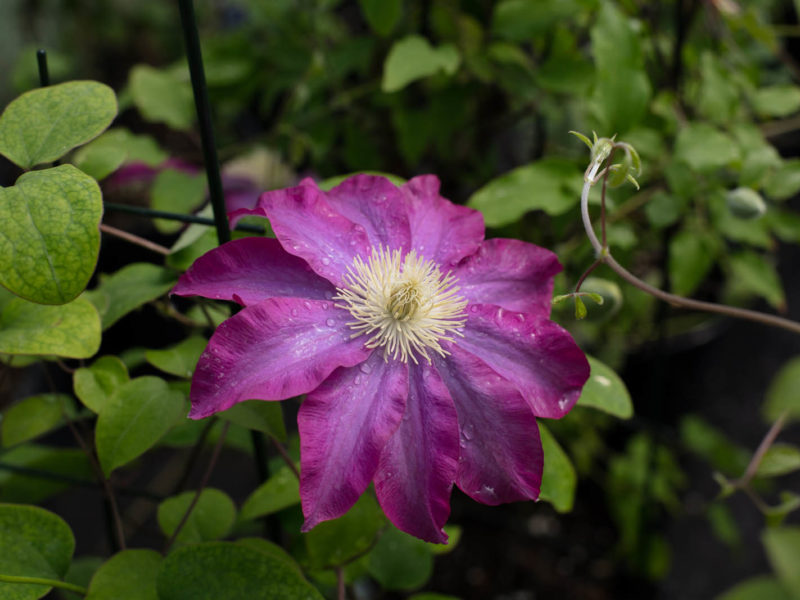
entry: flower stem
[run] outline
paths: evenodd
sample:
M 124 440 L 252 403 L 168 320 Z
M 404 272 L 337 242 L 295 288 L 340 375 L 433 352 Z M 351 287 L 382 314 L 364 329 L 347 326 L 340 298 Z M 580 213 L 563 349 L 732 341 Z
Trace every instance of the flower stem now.
M 635 287 L 663 301 L 675 306 L 696 310 L 720 314 L 731 317 L 753 321 L 787 330 L 800 335 L 800 323 L 787 319 L 757 311 L 691 299 L 666 292 L 648 284 L 635 276 L 623 267 L 613 258 L 607 245 L 601 244 L 593 228 L 589 214 L 588 203 L 589 194 L 592 186 L 597 180 L 594 172 L 586 174 L 581 196 L 581 215 L 585 231 L 595 251 L 599 261 L 608 266 L 623 279 Z
M 37 584 L 60 588 L 80 594 L 85 596 L 88 592 L 86 588 L 73 584 L 59 580 L 38 577 L 18 576 L 4 574 L 0 574 L 0 582 L 23 584 Z
M 194 9 L 192 0 L 179 0 L 179 7 L 184 38 L 201 138 L 211 203 L 213 208 L 218 240 L 220 245 L 231 239 L 224 199 L 219 165 L 215 143 L 210 106 Z
M 274 445 L 276 450 L 299 481 L 300 477 L 300 474 L 292 459 L 286 450 L 283 446 L 279 441 L 272 437 L 270 438 Z
M 100 223 L 100 230 L 105 233 L 119 238 L 165 256 L 170 255 L 170 249 L 130 233 L 105 224 Z
M 788 412 L 784 410 L 772 425 L 754 453 L 741 479 L 736 483 L 737 487 L 747 487 L 755 475 L 766 453 L 772 445 L 780 432 L 785 422 Z

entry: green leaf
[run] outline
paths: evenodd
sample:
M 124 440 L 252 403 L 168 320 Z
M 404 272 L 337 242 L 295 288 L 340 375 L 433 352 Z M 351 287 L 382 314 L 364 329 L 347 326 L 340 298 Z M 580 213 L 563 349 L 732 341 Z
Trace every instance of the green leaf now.
M 461 600 L 454 596 L 447 595 L 435 593 L 423 592 L 425 593 L 415 594 L 407 599 L 410 600 Z
M 775 267 L 759 254 L 748 251 L 741 251 L 730 256 L 731 280 L 731 287 L 738 291 L 742 291 L 760 296 L 776 309 L 781 310 L 785 308 L 785 297 L 782 285 Z
M 21 297 L 44 304 L 63 304 L 75 298 L 85 287 L 94 270 L 98 255 L 100 238 L 99 225 L 102 214 L 102 199 L 100 189 L 94 180 L 71 165 L 62 165 L 57 167 L 23 174 L 12 187 L 0 188 L 0 284 Z
M 742 581 L 733 587 L 720 596 L 716 596 L 716 600 L 792 600 L 793 596 L 786 591 L 777 578 L 770 576 L 758 576 Z
M 205 199 L 206 179 L 203 173 L 193 174 L 171 169 L 163 169 L 155 178 L 150 192 L 151 202 L 151 207 L 156 210 L 186 214 L 191 213 L 201 205 Z M 185 225 L 179 221 L 162 219 L 155 219 L 154 223 L 161 233 L 175 233 Z
M 13 298 L 4 305 L 0 311 L 0 352 L 10 354 L 39 355 L 52 355 L 70 358 L 87 358 L 96 353 L 99 348 L 101 339 L 100 328 L 100 319 L 94 306 L 83 298 L 78 298 L 66 304 L 53 306 L 32 303 L 20 298 Z
M 257 400 L 249 400 L 238 403 L 229 409 L 218 414 L 218 416 L 250 430 L 261 431 L 270 435 L 280 441 L 286 441 L 286 433 L 281 404 L 276 402 Z
M 389 35 L 395 27 L 402 14 L 402 4 L 401 0 L 359 0 L 362 12 L 367 22 L 372 30 L 381 36 L 385 37 Z
M 457 49 L 451 44 L 446 44 L 435 48 L 424 38 L 417 35 L 410 35 L 394 43 L 385 61 L 381 89 L 385 92 L 389 93 L 398 91 L 414 81 L 428 77 L 442 71 L 448 75 L 453 75 L 457 70 L 460 63 L 460 56 Z
M 89 299 L 96 305 L 102 301 L 105 310 L 100 310 L 104 330 L 110 327 L 126 314 L 138 307 L 161 296 L 174 286 L 176 279 L 175 274 L 164 268 L 150 263 L 132 263 L 106 277 L 101 277 L 100 285 L 86 294 Z
M 384 522 L 384 518 L 372 493 L 367 491 L 345 515 L 337 519 L 320 523 L 304 536 L 310 561 L 315 568 L 326 568 L 344 564 L 370 547 Z
M 158 595 L 156 589 L 156 579 L 162 558 L 158 552 L 148 549 L 130 549 L 117 553 L 104 564 L 99 569 L 91 579 L 86 600 L 158 600 Z
M 797 567 L 800 563 L 800 526 L 786 526 L 766 529 L 762 534 L 762 541 L 773 569 L 786 589 L 792 593 L 795 597 L 800 596 L 800 571 Z
M 697 231 L 691 231 L 684 229 L 673 236 L 670 240 L 668 266 L 671 288 L 674 293 L 681 296 L 690 296 L 704 279 L 715 262 L 715 246 L 713 238 L 705 232 Z
M 716 502 L 709 505 L 706 514 L 712 530 L 715 536 L 732 548 L 740 548 L 742 543 L 740 530 L 737 523 L 728 507 L 724 504 L 720 502 Z
M 70 565 L 69 569 L 64 577 L 64 581 L 87 589 L 93 575 L 102 565 L 106 561 L 101 557 L 88 555 L 75 558 Z M 81 600 L 85 597 L 74 592 L 61 589 L 60 592 L 64 600 Z
M 448 538 L 447 544 L 429 543 L 428 545 L 433 555 L 439 555 L 448 554 L 455 550 L 461 539 L 463 531 L 461 527 L 457 525 L 445 525 L 443 529 Z
M 240 600 L 244 599 L 275 600 L 322 600 L 320 593 L 304 579 L 297 569 L 283 560 L 242 544 L 223 542 L 207 542 L 178 548 L 165 559 L 157 580 L 159 600 L 197 600 L 201 598 L 212 598 L 216 600 Z
M 756 113 L 763 117 L 786 117 L 800 110 L 800 87 L 793 85 L 785 85 L 772 86 L 758 89 L 755 94 L 752 100 Z
M 555 158 L 547 158 L 515 169 L 491 181 L 475 192 L 468 201 L 468 206 L 482 211 L 487 227 L 499 227 L 514 222 L 527 212 L 533 210 L 542 210 L 552 216 L 561 215 L 579 203 L 580 193 L 574 189 L 575 181 L 579 186 L 582 179 L 581 171 L 571 161 Z
M 622 419 L 629 419 L 633 414 L 633 408 L 630 395 L 624 383 L 612 369 L 597 359 L 587 355 L 591 370 L 590 378 L 586 383 L 578 400 L 578 405 L 592 407 L 603 411 Z
M 740 158 L 739 148 L 730 137 L 709 124 L 705 123 L 691 123 L 678 133 L 675 148 L 675 159 L 683 163 L 691 169 L 699 173 L 707 173 L 728 165 Z
M 781 443 L 775 443 L 766 452 L 758 468 L 756 475 L 759 477 L 774 477 L 783 475 L 800 469 L 800 449 L 793 445 Z
M 287 467 L 282 467 L 265 482 L 258 487 L 247 499 L 243 505 L 240 514 L 240 520 L 248 520 L 271 514 L 293 505 L 300 503 L 299 482 L 295 474 Z
M 766 195 L 775 200 L 784 200 L 792 197 L 800 191 L 800 159 L 792 159 L 783 161 L 782 165 L 767 179 L 764 189 Z
M 164 123 L 176 130 L 186 130 L 190 128 L 194 121 L 193 99 L 190 83 L 166 71 L 162 71 L 146 65 L 137 65 L 131 70 L 129 82 L 129 86 L 133 102 L 145 120 L 153 122 Z
M 427 543 L 390 526 L 381 536 L 373 549 L 368 556 L 368 571 L 381 585 L 385 590 L 406 590 L 418 588 L 426 583 L 433 573 L 433 557 Z
M 34 506 L 7 504 L 0 504 L 0 574 L 55 579 L 61 579 L 68 569 L 75 545 L 74 538 L 69 526 L 59 517 L 53 513 Z M 51 587 L 35 584 L 0 583 L 0 598 L 11 600 L 35 600 L 45 595 Z
M 262 538 L 242 538 L 235 540 L 236 544 L 261 552 L 273 558 L 280 560 L 296 569 L 299 572 L 301 572 L 300 567 L 291 555 L 279 545 Z
M 98 181 L 103 179 L 118 169 L 126 160 L 128 153 L 124 147 L 107 143 L 104 134 L 78 150 L 74 155 L 72 161 L 77 168 Z
M 91 484 L 94 480 L 92 469 L 86 454 L 80 449 L 54 448 L 32 444 L 24 444 L 2 453 L 2 462 L 7 465 L 63 476 L 72 480 L 84 481 Z M 71 484 L 57 478 L 41 477 L 31 474 L 16 473 L 10 470 L 0 470 L 0 502 L 38 503 L 69 488 Z
M 766 400 L 763 406 L 764 417 L 770 422 L 776 421 L 785 410 L 789 417 L 795 420 L 800 419 L 800 395 L 798 391 L 800 387 L 800 355 L 785 363 L 774 377 L 766 393 Z
M 579 320 L 584 319 L 587 314 L 587 309 L 581 297 L 576 295 L 574 298 L 574 304 L 575 318 Z
M 74 81 L 28 91 L 11 102 L 0 117 L 0 152 L 23 169 L 29 169 L 39 164 L 59 159 L 69 150 L 94 138 L 109 126 L 117 113 L 117 104 L 113 89 L 103 84 L 91 81 Z
M 168 154 L 161 149 L 152 137 L 145 135 L 135 135 L 123 128 L 114 128 L 105 132 L 99 137 L 77 151 L 73 158 L 75 165 L 97 179 L 101 179 L 108 174 L 107 170 L 122 156 L 122 163 L 143 163 L 153 168 L 160 165 L 169 158 Z M 93 172 L 89 172 L 94 168 L 100 170 Z
M 33 439 L 51 430 L 61 423 L 63 414 L 70 401 L 70 397 L 64 394 L 42 394 L 29 397 L 12 406 L 4 412 L 0 421 L 0 431 L 2 435 L 2 446 L 9 447 Z
M 528 42 L 550 31 L 552 27 L 573 16 L 577 6 L 573 0 L 503 0 L 495 5 L 492 17 L 492 32 L 502 38 L 517 42 Z
M 119 386 L 103 408 L 98 418 L 95 436 L 95 442 L 101 466 L 107 477 L 116 468 L 132 461 L 150 448 L 174 425 L 185 415 L 184 398 L 183 394 L 169 389 L 165 381 L 157 377 L 145 376 L 134 379 Z
M 721 432 L 696 415 L 689 415 L 684 417 L 680 424 L 680 437 L 683 444 L 691 450 L 706 460 L 717 470 L 730 477 L 738 477 L 743 473 L 749 461 L 749 453 L 744 449 L 734 444 Z
M 128 370 L 124 363 L 116 356 L 103 356 L 94 361 L 91 366 L 77 369 L 73 375 L 73 389 L 79 400 L 88 408 L 96 413 L 100 413 L 110 397 L 118 387 L 129 380 Z
M 173 346 L 163 350 L 147 350 L 145 354 L 147 362 L 162 371 L 180 377 L 190 378 L 199 359 L 207 344 L 207 340 L 199 336 L 192 336 Z
M 544 466 L 540 494 L 540 499 L 550 502 L 557 511 L 563 513 L 571 511 L 574 501 L 577 478 L 575 470 L 569 458 L 540 419 L 538 422 L 544 457 Z
M 236 518 L 236 508 L 229 496 L 220 490 L 212 488 L 205 488 L 176 539 L 177 543 L 185 544 L 216 540 L 226 536 L 230 530 Z M 160 527 L 167 538 L 172 536 L 194 498 L 196 491 L 188 491 L 165 500 L 158 507 L 157 519 Z

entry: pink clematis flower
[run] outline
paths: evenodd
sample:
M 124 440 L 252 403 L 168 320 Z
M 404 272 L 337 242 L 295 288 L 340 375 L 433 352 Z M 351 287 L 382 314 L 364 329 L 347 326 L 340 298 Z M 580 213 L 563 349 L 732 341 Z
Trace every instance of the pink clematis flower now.
M 562 269 L 553 252 L 513 239 L 484 239 L 483 217 L 477 211 L 453 204 L 439 195 L 439 179 L 420 175 L 399 188 L 383 177 L 359 175 L 324 193 L 310 179 L 293 188 L 263 193 L 256 206 L 231 215 L 256 214 L 269 218 L 277 239 L 251 237 L 230 242 L 202 256 L 182 277 L 172 293 L 235 301 L 245 308 L 219 326 L 199 361 L 192 381 L 190 418 L 200 419 L 248 399 L 279 400 L 307 393 L 297 416 L 301 443 L 301 494 L 306 530 L 346 512 L 373 481 L 381 508 L 398 528 L 425 540 L 442 543 L 448 540 L 442 529 L 449 515 L 452 484 L 476 500 L 489 505 L 538 498 L 544 460 L 535 417 L 561 418 L 573 407 L 589 374 L 588 361 L 567 332 L 549 319 L 553 276 Z

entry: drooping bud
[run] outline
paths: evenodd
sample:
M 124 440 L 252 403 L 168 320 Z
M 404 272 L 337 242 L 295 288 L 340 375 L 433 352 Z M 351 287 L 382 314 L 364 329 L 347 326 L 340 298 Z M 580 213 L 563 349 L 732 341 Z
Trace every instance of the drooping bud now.
M 751 188 L 743 187 L 739 187 L 727 193 L 726 199 L 729 210 L 736 217 L 747 220 L 752 220 L 760 218 L 766 211 L 766 205 L 760 194 Z

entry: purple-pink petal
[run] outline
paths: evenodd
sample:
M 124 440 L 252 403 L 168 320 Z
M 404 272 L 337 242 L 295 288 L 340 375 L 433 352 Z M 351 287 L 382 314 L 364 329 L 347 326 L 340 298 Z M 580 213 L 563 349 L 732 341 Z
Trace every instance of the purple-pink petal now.
M 259 212 L 268 218 L 277 238 L 286 251 L 305 260 L 315 272 L 339 287 L 343 284 L 342 276 L 352 264 L 355 256 L 368 256 L 370 247 L 368 237 L 364 227 L 345 218 L 335 210 L 316 186 L 307 180 L 296 187 L 267 192 L 260 197 L 257 208 L 248 214 Z M 235 211 L 234 215 L 243 211 Z
M 301 406 L 297 417 L 301 443 L 301 469 L 300 492 L 305 522 L 301 530 L 308 531 L 322 521 L 337 518 L 346 512 L 366 489 L 375 474 L 381 452 L 401 421 L 408 393 L 408 365 L 398 361 L 384 361 L 381 352 L 374 352 L 367 361 L 357 366 L 339 369 L 307 397 Z
M 562 268 L 555 254 L 536 245 L 512 239 L 491 239 L 483 242 L 476 252 L 462 260 L 452 271 L 460 286 L 459 294 L 471 303 L 494 304 L 513 311 L 529 313 L 548 318 L 550 312 L 554 277 Z
M 371 351 L 363 347 L 363 339 L 352 340 L 346 322 L 352 318 L 347 311 L 334 307 L 329 301 L 307 300 L 295 298 L 271 298 L 260 303 L 248 306 L 218 327 L 200 358 L 193 377 L 190 395 L 192 407 L 189 417 L 198 419 L 228 408 L 238 402 L 250 399 L 280 400 L 312 391 L 338 367 L 355 365 L 364 361 Z
M 370 175 L 357 175 L 347 179 L 329 191 L 326 196 L 329 203 L 337 212 L 351 221 L 360 225 L 365 229 L 370 243 L 374 247 L 382 246 L 393 250 L 403 248 L 409 249 L 410 237 L 409 221 L 405 201 L 399 189 L 385 177 Z
M 478 358 L 461 349 L 458 345 L 448 344 L 451 355 L 445 358 L 436 357 L 435 363 L 454 400 L 460 428 L 460 451 L 457 486 L 476 501 L 491 505 L 538 498 L 543 466 L 543 454 L 536 421 L 531 409 L 513 385 L 497 374 Z
M 422 175 L 409 180 L 401 189 L 406 200 L 411 233 L 412 248 L 427 259 L 435 261 L 444 270 L 477 250 L 484 238 L 484 222 L 481 213 L 472 209 L 454 204 L 439 195 L 440 183 L 438 178 L 432 175 Z
M 449 500 L 458 467 L 458 421 L 452 398 L 436 369 L 427 364 L 410 366 L 409 394 L 402 422 L 383 450 L 375 480 L 375 488 L 378 500 L 386 515 L 399 529 L 430 542 L 446 543 L 447 535 L 441 530 L 450 513 Z
M 570 410 L 577 400 L 590 372 L 588 361 L 569 333 L 548 319 L 528 314 L 511 311 L 494 305 L 472 304 L 466 309 L 467 321 L 463 331 L 464 337 L 456 341 L 460 348 L 478 357 L 497 373 L 514 384 L 532 409 L 535 416 L 550 418 L 561 418 Z
M 248 306 L 273 297 L 292 297 L 323 300 L 329 300 L 336 293 L 335 288 L 329 281 L 317 275 L 304 260 L 287 253 L 275 238 L 248 237 L 229 242 L 210 251 L 195 261 L 188 271 L 182 275 L 172 293 L 181 296 L 199 296 L 221 300 L 234 300 Z

